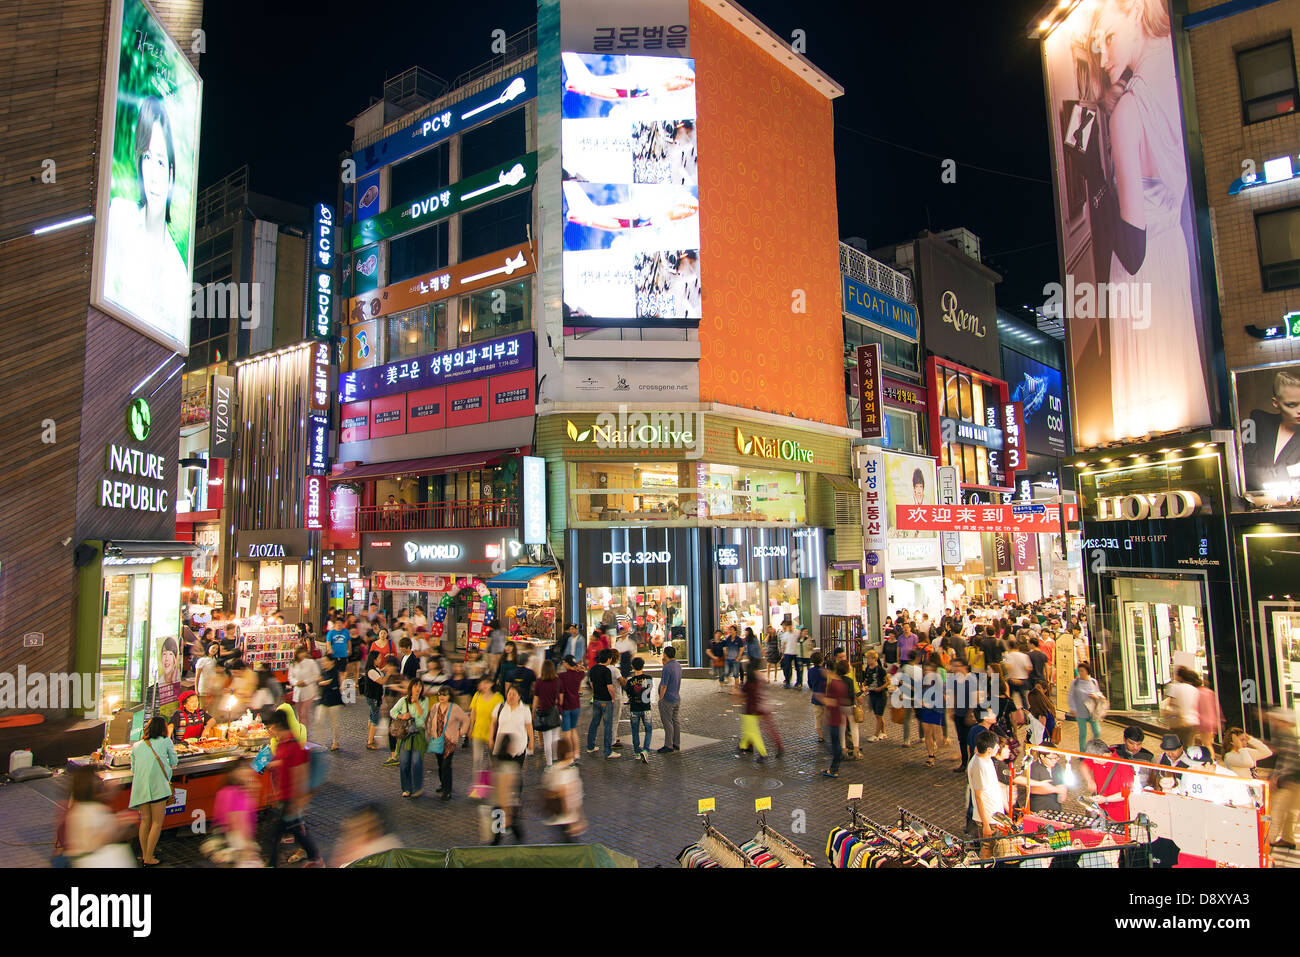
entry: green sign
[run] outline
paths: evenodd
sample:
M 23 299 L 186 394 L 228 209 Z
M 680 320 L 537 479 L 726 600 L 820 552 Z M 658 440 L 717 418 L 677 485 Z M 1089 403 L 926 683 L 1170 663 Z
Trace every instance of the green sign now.
M 1284 318 L 1284 322 L 1287 327 L 1289 337 L 1296 338 L 1300 338 L 1300 311 L 1288 313 Z
M 135 398 L 128 404 L 127 415 L 128 434 L 134 441 L 144 441 L 149 435 L 151 425 L 150 410 L 145 398 Z
M 536 173 L 537 153 L 530 153 L 467 178 L 440 190 L 355 224 L 351 229 L 350 248 L 356 250 L 382 239 L 387 239 L 447 217 L 455 213 L 498 199 L 532 183 Z

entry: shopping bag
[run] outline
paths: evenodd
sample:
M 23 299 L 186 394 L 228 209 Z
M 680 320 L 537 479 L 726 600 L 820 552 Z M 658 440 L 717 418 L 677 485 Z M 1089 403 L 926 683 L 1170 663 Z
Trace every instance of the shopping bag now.
M 890 707 L 890 719 L 893 724 L 903 724 L 905 719 L 905 709 L 900 707 Z
M 475 782 L 469 790 L 468 795 L 471 799 L 482 799 L 487 797 L 491 792 L 491 772 L 488 770 L 479 770 L 475 776 Z

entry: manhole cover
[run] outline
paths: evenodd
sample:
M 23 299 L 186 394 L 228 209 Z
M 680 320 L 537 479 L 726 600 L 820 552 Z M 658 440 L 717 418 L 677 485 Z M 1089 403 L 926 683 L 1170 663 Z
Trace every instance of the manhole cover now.
M 751 789 L 766 790 L 775 790 L 783 787 L 783 781 L 775 778 L 767 777 L 739 777 L 734 780 L 734 784 L 738 787 Z

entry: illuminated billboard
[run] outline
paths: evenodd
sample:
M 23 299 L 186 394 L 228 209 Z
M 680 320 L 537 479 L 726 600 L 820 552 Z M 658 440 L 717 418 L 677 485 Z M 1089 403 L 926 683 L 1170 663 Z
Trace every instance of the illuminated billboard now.
M 1076 447 L 1086 449 L 1117 441 L 1211 424 L 1212 400 L 1207 378 L 1208 329 L 1196 244 L 1183 121 L 1169 14 L 1161 0 L 1149 0 L 1137 16 L 1125 0 L 1083 0 L 1043 41 L 1064 281 L 1045 288 L 1046 310 L 1064 318 L 1070 344 Z
M 144 0 L 115 0 L 110 20 L 109 49 L 102 130 L 91 304 L 183 355 L 188 354 L 192 303 L 191 283 L 201 92 L 200 77 Z
M 1067 455 L 1066 431 L 1070 422 L 1067 415 L 1061 371 L 1005 347 L 1002 350 L 1002 364 L 1005 379 L 1009 385 L 1011 402 L 1022 402 L 1026 437 L 1026 447 L 1029 452 L 1059 457 Z
M 1280 364 L 1233 370 L 1231 375 L 1236 436 L 1241 450 L 1241 474 L 1242 490 L 1254 504 L 1272 506 L 1293 505 L 1300 501 L 1300 364 Z
M 564 314 L 567 325 L 696 324 L 701 317 L 699 201 L 696 141 L 695 61 L 682 58 L 563 52 L 563 92 L 561 125 L 564 215 L 563 234 Z

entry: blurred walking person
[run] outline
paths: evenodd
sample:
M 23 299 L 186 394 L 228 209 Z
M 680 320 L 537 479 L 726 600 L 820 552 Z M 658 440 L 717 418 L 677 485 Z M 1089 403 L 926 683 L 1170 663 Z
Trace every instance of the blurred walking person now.
M 295 657 L 288 670 L 289 683 L 293 693 L 292 706 L 297 719 L 309 732 L 311 708 L 318 697 L 318 683 L 322 677 L 320 668 L 307 645 L 302 644 L 295 651 Z
M 310 756 L 293 734 L 288 717 L 283 711 L 277 710 L 272 713 L 268 721 L 268 729 L 276 741 L 275 756 L 268 767 L 271 772 L 277 808 L 274 823 L 271 830 L 269 859 L 272 867 L 278 867 L 278 853 L 283 837 L 287 834 L 292 836 L 308 859 L 308 866 L 324 866 L 320 855 L 305 826 L 305 814 L 310 798 Z
M 500 844 L 505 831 L 512 832 L 518 843 L 523 845 L 524 839 L 518 820 L 521 797 L 523 767 L 526 756 L 535 752 L 535 738 L 531 709 L 522 702 L 518 688 L 512 684 L 507 687 L 504 702 L 496 707 L 491 728 L 491 752 L 495 762 L 497 793 L 497 807 L 502 813 L 502 825 L 496 832 L 492 844 Z
M 748 753 L 752 750 L 758 754 L 754 762 L 759 765 L 765 764 L 767 752 L 760 728 L 760 717 L 762 710 L 762 672 L 758 661 L 750 661 L 747 665 L 746 681 L 738 696 L 742 699 L 741 732 L 738 748 L 739 753 Z

